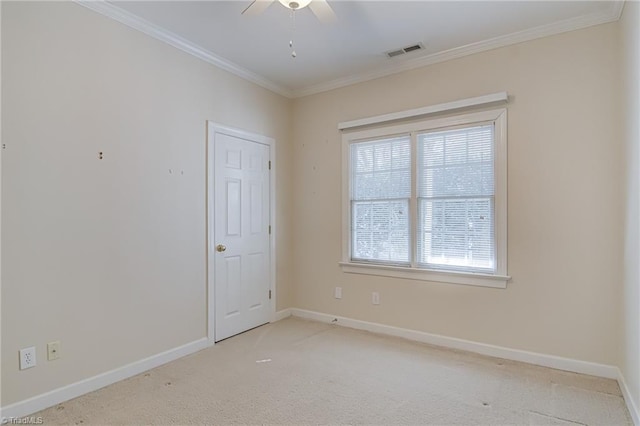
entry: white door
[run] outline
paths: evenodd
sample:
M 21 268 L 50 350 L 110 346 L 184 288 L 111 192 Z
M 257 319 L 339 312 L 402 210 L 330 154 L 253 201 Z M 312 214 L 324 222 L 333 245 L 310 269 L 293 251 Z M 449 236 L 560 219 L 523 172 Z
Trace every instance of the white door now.
M 209 250 L 214 282 L 215 341 L 219 341 L 252 328 L 269 322 L 271 314 L 270 297 L 270 186 L 270 146 L 236 135 L 215 131 L 213 139 L 214 150 L 212 194 L 208 194 L 213 201 L 213 232 Z

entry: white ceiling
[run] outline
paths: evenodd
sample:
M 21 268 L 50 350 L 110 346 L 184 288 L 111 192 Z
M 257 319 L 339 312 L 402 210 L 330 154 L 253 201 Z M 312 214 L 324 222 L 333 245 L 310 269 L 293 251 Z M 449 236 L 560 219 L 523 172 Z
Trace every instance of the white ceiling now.
M 360 1 L 328 0 L 338 18 L 334 24 L 321 24 L 308 7 L 297 12 L 294 40 L 297 57 L 292 59 L 288 43 L 291 37 L 291 12 L 276 1 L 259 16 L 240 15 L 251 0 L 232 1 L 117 1 L 96 5 L 94 1 L 82 4 L 155 36 L 277 92 L 289 96 L 301 96 L 480 51 L 618 19 L 622 9 L 622 1 Z M 423 43 L 426 49 L 389 59 L 384 52 L 419 43 Z

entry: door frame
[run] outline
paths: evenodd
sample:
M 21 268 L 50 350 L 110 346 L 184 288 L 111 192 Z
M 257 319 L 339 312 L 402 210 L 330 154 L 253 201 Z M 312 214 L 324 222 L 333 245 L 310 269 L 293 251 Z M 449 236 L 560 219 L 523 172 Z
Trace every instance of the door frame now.
M 275 321 L 277 292 L 276 288 L 276 182 L 275 139 L 265 136 L 218 124 L 207 120 L 206 166 L 207 170 L 206 193 L 206 230 L 207 234 L 206 261 L 207 296 L 207 336 L 210 346 L 215 343 L 215 286 L 214 260 L 215 252 L 213 248 L 215 240 L 215 213 L 214 198 L 211 193 L 215 186 L 215 151 L 214 146 L 216 134 L 224 134 L 269 146 L 269 159 L 271 166 L 269 177 L 270 182 L 269 189 L 269 223 L 271 227 L 269 246 L 270 255 L 269 270 L 269 288 L 272 296 L 269 301 L 271 314 L 271 322 Z

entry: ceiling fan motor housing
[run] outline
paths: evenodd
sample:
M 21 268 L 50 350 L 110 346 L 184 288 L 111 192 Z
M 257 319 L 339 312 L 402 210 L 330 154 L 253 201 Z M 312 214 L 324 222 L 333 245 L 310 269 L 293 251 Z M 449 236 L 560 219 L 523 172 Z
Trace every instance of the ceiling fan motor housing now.
M 311 3 L 311 0 L 296 0 L 298 1 L 292 0 L 293 1 L 287 0 L 279 0 L 280 3 L 286 7 L 295 10 L 301 9 L 307 6 Z

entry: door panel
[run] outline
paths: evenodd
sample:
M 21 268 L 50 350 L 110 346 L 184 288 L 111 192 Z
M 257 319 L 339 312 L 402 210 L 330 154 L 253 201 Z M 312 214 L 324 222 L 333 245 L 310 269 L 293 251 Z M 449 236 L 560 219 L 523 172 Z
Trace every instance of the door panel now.
M 226 182 L 226 226 L 226 237 L 235 236 L 241 236 L 241 180 L 237 179 L 227 179 Z
M 271 312 L 269 300 L 270 278 L 269 193 L 269 145 L 217 132 L 214 137 L 214 158 L 213 200 L 213 232 L 210 250 L 213 260 L 215 323 L 215 342 L 268 322 Z
M 265 254 L 261 253 L 252 253 L 247 256 L 247 270 L 249 282 L 256 282 L 260 280 L 260 275 L 264 270 L 263 258 Z M 248 296 L 248 305 L 250 310 L 259 309 L 262 305 L 264 298 L 262 293 L 262 289 L 256 286 L 251 286 Z
M 224 309 L 224 317 L 227 318 L 239 314 L 241 310 L 241 288 L 240 284 L 241 280 L 241 260 L 239 256 L 231 256 L 224 259 L 224 269 L 220 274 L 221 281 L 224 286 L 224 292 L 220 294 L 221 300 L 225 300 Z
M 250 182 L 250 204 L 249 208 L 250 212 L 250 231 L 252 235 L 258 234 L 264 231 L 262 224 L 262 212 L 264 207 L 262 202 L 263 190 L 261 182 Z

